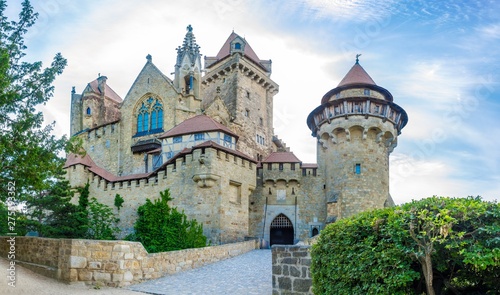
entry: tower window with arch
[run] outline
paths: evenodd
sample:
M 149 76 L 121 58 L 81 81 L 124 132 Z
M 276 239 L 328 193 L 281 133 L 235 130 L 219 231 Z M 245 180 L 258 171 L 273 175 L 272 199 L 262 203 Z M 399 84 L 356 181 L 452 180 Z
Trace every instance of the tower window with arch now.
M 137 112 L 137 123 L 136 121 L 137 132 L 134 137 L 141 136 L 163 132 L 163 107 L 160 100 L 150 97 L 143 102 Z

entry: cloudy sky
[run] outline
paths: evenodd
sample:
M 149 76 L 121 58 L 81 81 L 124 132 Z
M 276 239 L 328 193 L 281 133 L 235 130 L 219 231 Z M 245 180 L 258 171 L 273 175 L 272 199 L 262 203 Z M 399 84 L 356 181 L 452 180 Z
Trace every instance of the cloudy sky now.
M 244 36 L 261 59 L 271 59 L 273 63 L 272 79 L 280 85 L 280 93 L 275 96 L 275 132 L 303 162 L 316 162 L 316 144 L 306 124 L 306 116 L 319 104 L 323 95 L 336 86 L 354 63 L 356 54 L 361 52 L 360 63 L 378 85 L 387 89 L 394 95 L 394 101 L 407 111 L 410 120 L 398 139 L 398 146 L 391 155 L 391 194 L 397 203 L 437 195 L 461 197 L 469 195 L 480 195 L 489 200 L 499 199 L 500 191 L 500 19 L 500 2 L 492 0 L 463 1 L 331 0 L 225 0 L 202 1 L 138 0 L 92 0 L 82 1 L 60 0 L 36 0 L 33 5 L 40 15 L 38 22 L 30 31 L 27 41 L 29 61 L 41 60 L 48 65 L 55 53 L 60 52 L 68 59 L 68 67 L 55 83 L 55 97 L 43 108 L 47 122 L 56 121 L 56 134 L 69 134 L 69 108 L 71 87 L 75 86 L 78 93 L 99 74 L 108 76 L 108 84 L 123 98 L 145 63 L 147 54 L 151 54 L 155 63 L 167 76 L 174 70 L 176 47 L 182 44 L 187 25 L 191 24 L 203 55 L 215 56 L 231 32 Z M 8 0 L 8 14 L 15 18 L 19 11 L 19 0 Z

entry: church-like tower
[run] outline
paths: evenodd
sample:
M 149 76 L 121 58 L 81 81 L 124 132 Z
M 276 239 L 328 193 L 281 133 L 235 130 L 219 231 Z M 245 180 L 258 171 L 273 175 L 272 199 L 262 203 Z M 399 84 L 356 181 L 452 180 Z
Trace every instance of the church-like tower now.
M 401 107 L 394 103 L 391 93 L 383 87 L 378 86 L 362 67 L 356 57 L 356 62 L 337 87 L 326 93 L 321 100 L 321 105 L 312 111 L 307 119 L 308 126 L 317 140 L 317 148 L 318 170 L 324 175 L 328 214 L 327 223 L 339 218 L 344 218 L 368 209 L 379 208 L 393 204 L 389 191 L 389 155 L 396 146 L 398 136 L 408 120 L 407 114 Z
M 201 60 L 200 47 L 196 42 L 192 27 L 190 24 L 187 28 L 187 32 L 182 45 L 177 48 L 177 57 L 175 67 L 175 75 L 173 83 L 177 90 L 185 95 L 192 95 L 197 98 L 199 97 L 200 93 L 201 71 Z

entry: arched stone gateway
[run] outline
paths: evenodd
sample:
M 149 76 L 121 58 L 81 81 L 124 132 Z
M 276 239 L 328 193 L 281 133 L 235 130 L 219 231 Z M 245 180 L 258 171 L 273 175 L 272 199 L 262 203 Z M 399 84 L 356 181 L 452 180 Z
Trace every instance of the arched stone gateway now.
M 293 225 L 289 218 L 283 214 L 279 214 L 272 222 L 270 226 L 270 245 L 277 244 L 285 245 L 294 243 L 294 230 Z

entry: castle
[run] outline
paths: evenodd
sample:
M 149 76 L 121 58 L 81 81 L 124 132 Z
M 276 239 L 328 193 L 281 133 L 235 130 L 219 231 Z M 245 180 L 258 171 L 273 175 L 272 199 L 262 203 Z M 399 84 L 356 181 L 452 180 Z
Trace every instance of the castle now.
M 204 57 L 204 67 L 192 27 L 188 26 L 183 43 L 178 47 L 173 81 L 159 70 L 149 54 L 146 63 L 123 100 L 107 83 L 107 77 L 101 76 L 89 83 L 79 95 L 73 87 L 71 98 L 71 136 L 81 138 L 86 155 L 69 154 L 65 166 L 68 180 L 74 188 L 90 183 L 90 195 L 119 212 L 122 237 L 132 231 L 137 209 L 145 200 L 158 198 L 161 191 L 170 189 L 173 204 L 203 225 L 205 234 L 213 244 L 229 243 L 251 238 L 263 239 L 268 244 L 292 244 L 316 235 L 326 224 L 364 210 L 394 205 L 389 193 L 389 155 L 397 144 L 397 138 L 408 119 L 405 111 L 394 102 L 390 92 L 376 84 L 357 61 L 338 85 L 323 96 L 321 103 L 307 118 L 307 124 L 317 141 L 317 164 L 302 163 L 273 132 L 273 98 L 280 88 L 271 78 L 272 62 L 259 58 L 246 39 L 232 32 L 215 57 Z M 113 204 L 117 193 L 125 200 L 119 211 Z

